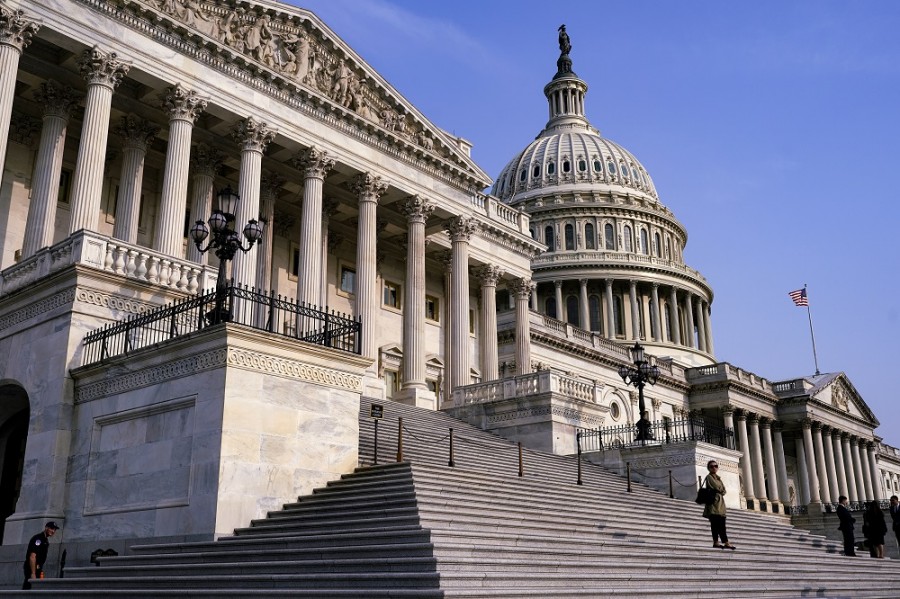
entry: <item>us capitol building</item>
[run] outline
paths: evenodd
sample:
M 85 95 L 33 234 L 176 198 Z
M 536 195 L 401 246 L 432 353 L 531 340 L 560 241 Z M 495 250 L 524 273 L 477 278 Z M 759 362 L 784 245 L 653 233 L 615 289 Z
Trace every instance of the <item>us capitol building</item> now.
M 900 490 L 900 452 L 874 434 L 879 421 L 845 374 L 837 371 L 776 382 L 716 359 L 712 319 L 713 288 L 683 257 L 687 235 L 638 158 L 594 128 L 584 112 L 588 85 L 575 74 L 568 35 L 561 27 L 555 74 L 548 43 L 547 123 L 493 180 L 470 157 L 471 144 L 435 126 L 311 12 L 267 0 L 0 0 L 0 522 L 4 571 L 17 571 L 25 542 L 49 520 L 57 521 L 72 564 L 85 564 L 92 548 L 164 540 L 208 540 L 224 535 L 359 465 L 359 400 L 365 396 L 439 409 L 535 449 L 572 454 L 578 430 L 610 430 L 588 457 L 618 469 L 627 455 L 638 477 L 667 467 L 691 483 L 712 458 L 720 461 L 731 507 L 810 518 L 827 511 L 842 493 L 853 502 L 884 499 Z M 639 341 L 660 376 L 646 391 L 646 418 L 668 432 L 685 423 L 733 433 L 729 442 L 664 443 L 661 434 L 631 449 L 640 399 L 618 374 Z

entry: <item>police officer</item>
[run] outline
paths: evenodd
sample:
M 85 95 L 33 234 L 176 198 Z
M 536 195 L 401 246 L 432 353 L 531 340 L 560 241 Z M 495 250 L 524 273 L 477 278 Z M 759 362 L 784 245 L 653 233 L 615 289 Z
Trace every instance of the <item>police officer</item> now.
M 43 564 L 45 563 L 49 547 L 49 538 L 55 534 L 59 527 L 54 521 L 50 521 L 45 524 L 44 530 L 31 538 L 29 542 L 23 567 L 24 575 L 23 590 L 27 590 L 31 589 L 31 580 L 36 579 L 41 577 Z

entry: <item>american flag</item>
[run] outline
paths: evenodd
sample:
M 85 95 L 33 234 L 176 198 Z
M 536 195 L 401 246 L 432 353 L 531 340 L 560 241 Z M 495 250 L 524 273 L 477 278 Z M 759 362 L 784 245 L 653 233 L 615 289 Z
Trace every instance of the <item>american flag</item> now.
M 796 290 L 792 291 L 789 294 L 795 305 L 800 307 L 804 306 L 808 306 L 808 302 L 806 288 Z

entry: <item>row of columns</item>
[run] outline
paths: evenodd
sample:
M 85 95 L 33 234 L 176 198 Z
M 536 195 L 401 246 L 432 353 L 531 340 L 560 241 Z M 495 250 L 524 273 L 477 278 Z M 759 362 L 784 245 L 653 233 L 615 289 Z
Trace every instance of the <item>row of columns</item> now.
M 837 502 L 839 496 L 844 495 L 854 502 L 883 499 L 878 475 L 875 444 L 871 442 L 805 418 L 802 422 L 802 434 L 795 439 L 795 451 L 797 458 L 800 500 L 801 504 Z M 790 503 L 781 423 L 742 410 L 738 412 L 737 427 L 734 426 L 734 409 L 726 408 L 724 412 L 725 426 L 736 430 L 740 449 L 743 453 L 740 464 L 744 485 L 745 498 L 749 501 Z

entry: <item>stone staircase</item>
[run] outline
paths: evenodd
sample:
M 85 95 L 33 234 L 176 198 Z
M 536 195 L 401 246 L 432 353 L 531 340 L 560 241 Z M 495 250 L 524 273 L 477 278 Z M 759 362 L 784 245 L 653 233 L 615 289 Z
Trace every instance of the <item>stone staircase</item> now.
M 696 504 L 672 499 L 636 483 L 628 494 L 624 479 L 589 463 L 582 464 L 582 485 L 577 485 L 576 459 L 523 450 L 523 477 L 519 477 L 518 446 L 440 413 L 387 402 L 379 430 L 378 465 L 374 465 L 374 429 L 365 398 L 360 410 L 360 469 L 215 542 L 136 546 L 128 556 L 101 558 L 99 567 L 67 568 L 66 578 L 41 580 L 27 593 L 7 592 L 3 596 L 150 597 L 251 597 L 458 598 L 680 597 L 900 597 L 900 566 L 896 561 L 844 557 L 835 543 L 767 516 L 735 510 L 729 512 L 728 529 L 737 551 L 713 550 L 707 522 Z M 396 462 L 398 417 L 403 417 L 403 461 Z M 448 466 L 451 426 L 453 430 L 454 467 Z

